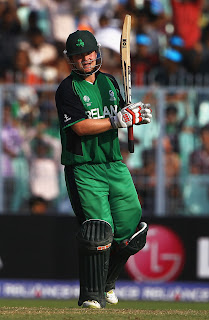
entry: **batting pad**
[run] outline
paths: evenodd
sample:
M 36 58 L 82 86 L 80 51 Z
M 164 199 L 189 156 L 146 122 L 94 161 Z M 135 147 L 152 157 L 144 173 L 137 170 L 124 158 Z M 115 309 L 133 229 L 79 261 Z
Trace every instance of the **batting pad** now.
M 112 229 L 109 223 L 103 220 L 95 219 L 90 219 L 83 223 L 77 237 L 79 244 L 79 266 L 80 288 L 80 295 L 78 305 L 82 305 L 84 301 L 89 300 L 95 300 L 99 302 L 102 307 L 105 307 L 105 294 L 104 296 L 106 282 L 109 263 L 110 248 L 113 240 L 113 236 Z
M 130 256 L 135 254 L 143 248 L 146 243 L 146 238 L 148 229 L 148 225 L 144 222 L 142 222 L 138 225 L 136 233 L 129 239 L 122 241 L 119 245 L 115 243 L 112 248 L 111 253 L 109 264 L 109 268 L 108 273 L 106 286 L 105 290 L 106 292 L 110 290 L 115 288 L 115 283 L 122 269 Z

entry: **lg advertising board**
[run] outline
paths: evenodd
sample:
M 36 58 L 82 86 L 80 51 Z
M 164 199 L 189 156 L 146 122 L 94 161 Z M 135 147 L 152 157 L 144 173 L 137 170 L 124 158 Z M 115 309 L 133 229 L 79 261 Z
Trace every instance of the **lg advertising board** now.
M 63 279 L 67 280 L 74 279 L 78 279 L 78 263 L 76 233 L 79 227 L 74 217 L 28 217 L 24 216 L 20 217 L 2 216 L 0 219 L 0 279 Z M 154 218 L 150 219 L 146 218 L 149 228 L 146 245 L 140 252 L 135 255 L 130 257 L 120 278 L 126 280 L 134 280 L 138 282 L 146 282 L 157 283 L 177 281 L 209 281 L 209 233 L 208 231 L 209 219 L 174 218 L 160 219 Z

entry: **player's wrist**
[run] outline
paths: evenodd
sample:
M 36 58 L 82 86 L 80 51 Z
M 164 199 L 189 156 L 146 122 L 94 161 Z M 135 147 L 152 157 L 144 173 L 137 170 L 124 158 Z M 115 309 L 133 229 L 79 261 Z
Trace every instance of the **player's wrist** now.
M 110 117 L 110 122 L 113 129 L 118 129 L 119 125 L 118 126 L 117 116 L 114 116 Z

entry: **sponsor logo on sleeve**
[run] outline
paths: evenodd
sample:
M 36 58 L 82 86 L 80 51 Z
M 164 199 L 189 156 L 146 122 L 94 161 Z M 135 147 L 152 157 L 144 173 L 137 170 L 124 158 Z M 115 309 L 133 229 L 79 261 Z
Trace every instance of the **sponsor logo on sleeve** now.
M 70 118 L 67 114 L 64 114 L 64 122 L 67 122 L 71 120 L 71 116 Z

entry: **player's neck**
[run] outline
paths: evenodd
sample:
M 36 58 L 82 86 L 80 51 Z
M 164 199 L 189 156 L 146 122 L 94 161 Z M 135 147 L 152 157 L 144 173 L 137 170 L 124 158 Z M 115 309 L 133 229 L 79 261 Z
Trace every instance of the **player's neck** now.
M 95 73 L 86 77 L 85 78 L 86 81 L 93 83 L 95 82 Z

